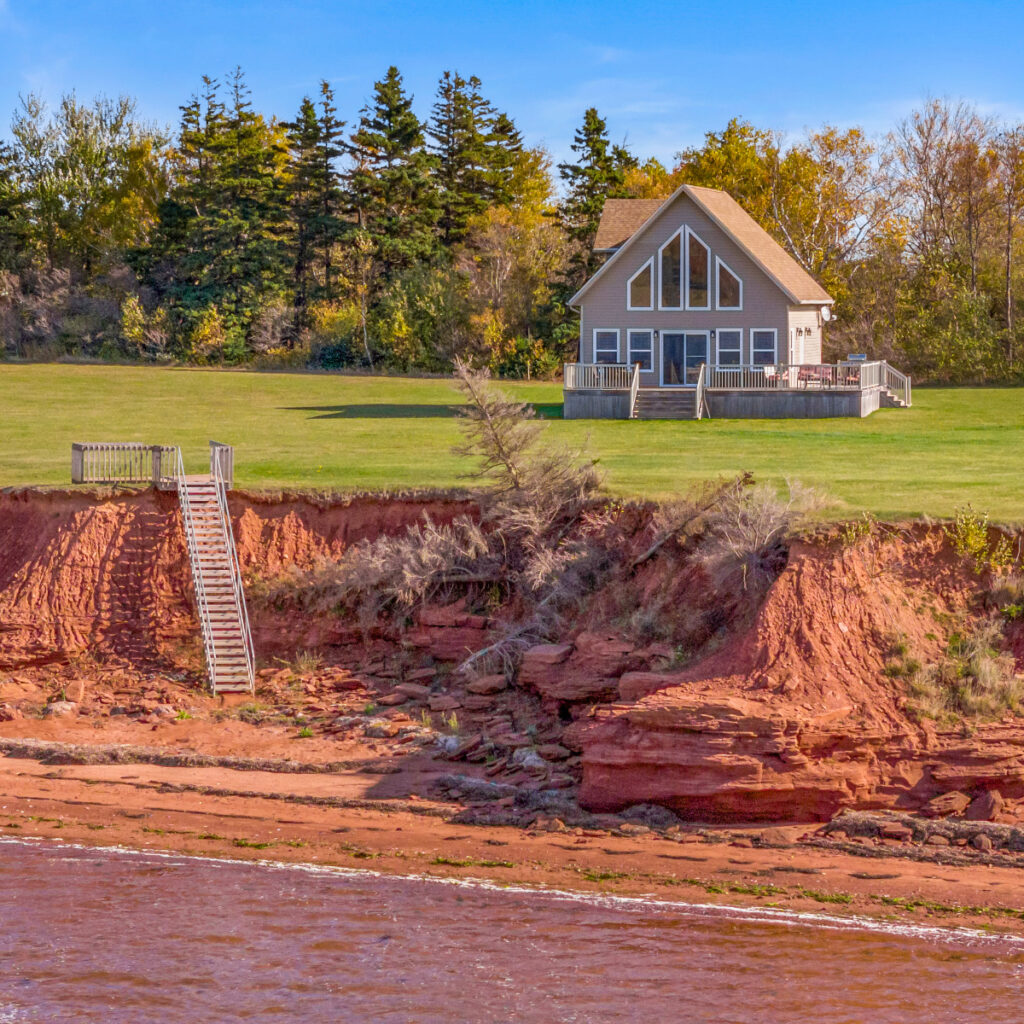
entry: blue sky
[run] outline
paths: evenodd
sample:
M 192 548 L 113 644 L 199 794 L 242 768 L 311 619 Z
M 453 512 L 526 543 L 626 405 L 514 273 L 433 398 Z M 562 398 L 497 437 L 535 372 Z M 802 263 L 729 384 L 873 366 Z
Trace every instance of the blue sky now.
M 4 136 L 19 95 L 33 90 L 52 103 L 72 88 L 82 97 L 128 93 L 137 98 L 142 116 L 170 125 L 204 73 L 219 75 L 239 63 L 245 69 L 257 109 L 283 117 L 293 115 L 304 92 L 314 92 L 321 77 L 333 82 L 342 114 L 352 120 L 389 63 L 399 66 L 425 117 L 440 71 L 451 68 L 483 78 L 485 94 L 517 120 L 529 143 L 546 145 L 556 157 L 564 157 L 585 107 L 595 104 L 607 120 L 612 138 L 670 163 L 674 153 L 738 115 L 760 126 L 795 134 L 827 122 L 884 131 L 928 95 L 967 99 L 998 118 L 1024 120 L 1024 76 L 1021 72 L 1024 2 L 826 3 L 604 0 L 585 2 L 436 2 L 284 0 L 278 2 L 74 0 L 0 0 L 0 133 Z

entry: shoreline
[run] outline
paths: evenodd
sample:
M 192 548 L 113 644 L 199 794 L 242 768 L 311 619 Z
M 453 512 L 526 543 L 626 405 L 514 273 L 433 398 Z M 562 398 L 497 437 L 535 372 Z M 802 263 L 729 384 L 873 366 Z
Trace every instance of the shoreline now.
M 455 820 L 462 807 L 415 796 L 373 797 L 376 777 L 360 771 L 274 772 L 212 766 L 178 767 L 147 763 L 55 764 L 9 755 L 0 759 L 0 839 L 59 841 L 87 847 L 208 858 L 223 861 L 372 873 L 376 876 L 464 883 L 586 899 L 609 898 L 776 914 L 825 915 L 840 923 L 864 921 L 886 926 L 962 929 L 994 936 L 1024 936 L 1024 873 L 1018 867 L 983 864 L 960 866 L 894 856 L 877 847 L 865 855 L 807 844 L 812 826 L 698 828 L 670 837 L 655 833 L 632 835 L 563 826 L 556 831 L 500 825 L 467 825 Z
M 720 915 L 742 923 L 777 924 L 826 930 L 862 931 L 922 940 L 1002 942 L 1024 946 L 1024 935 L 1010 932 L 999 933 L 966 925 L 924 924 L 857 915 L 842 916 L 821 911 L 795 910 L 763 905 L 698 902 L 664 898 L 652 893 L 634 895 L 521 884 L 500 884 L 486 878 L 446 876 L 431 874 L 396 874 L 369 869 L 299 861 L 291 862 L 269 859 L 248 859 L 123 846 L 88 844 L 49 837 L 18 837 L 0 835 L 0 850 L 6 845 L 99 852 L 129 857 L 152 857 L 246 868 L 254 867 L 280 871 L 295 871 L 344 879 L 372 879 L 405 883 L 424 883 L 499 894 L 537 896 L 552 900 L 626 909 L 675 911 L 695 915 Z

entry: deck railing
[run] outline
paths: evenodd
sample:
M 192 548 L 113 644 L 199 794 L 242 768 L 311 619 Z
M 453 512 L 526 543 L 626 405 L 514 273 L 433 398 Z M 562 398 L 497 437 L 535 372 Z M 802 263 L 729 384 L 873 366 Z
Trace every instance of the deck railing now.
M 639 390 L 640 372 L 640 363 L 638 362 L 633 365 L 630 387 L 629 419 L 636 418 L 636 407 Z
M 174 459 L 175 449 L 169 446 L 123 442 L 119 443 L 72 443 L 71 473 L 72 483 L 125 484 L 148 484 L 163 489 L 173 489 L 176 485 Z
M 697 381 L 700 391 L 735 390 L 766 391 L 830 390 L 857 391 L 884 386 L 910 405 L 910 379 L 883 361 L 851 362 L 831 364 L 702 365 Z M 636 404 L 635 392 L 640 386 L 638 365 L 566 363 L 564 367 L 564 386 L 568 390 L 630 391 L 630 409 Z
M 629 391 L 631 387 L 631 367 L 627 364 L 595 363 L 565 363 L 564 368 L 564 387 L 568 390 L 620 390 Z
M 755 366 L 708 366 L 707 386 L 708 390 L 846 390 L 857 391 L 882 385 L 882 363 L 807 364 L 792 365 L 778 364 Z
M 210 472 L 213 477 L 220 480 L 228 491 L 233 490 L 233 465 L 234 447 L 210 440 L 209 444 L 210 450 Z

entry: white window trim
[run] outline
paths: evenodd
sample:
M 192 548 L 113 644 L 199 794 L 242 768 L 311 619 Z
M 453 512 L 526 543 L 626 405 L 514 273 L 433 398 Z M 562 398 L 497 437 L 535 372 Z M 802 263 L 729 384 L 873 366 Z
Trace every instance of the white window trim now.
M 716 255 L 715 258 L 715 299 L 716 303 L 715 308 L 719 311 L 729 311 L 740 312 L 743 308 L 743 280 L 726 262 Z M 734 307 L 730 306 L 723 306 L 720 301 L 720 290 L 719 286 L 720 276 L 720 268 L 725 268 L 726 271 L 736 279 L 739 284 L 739 305 Z
M 658 310 L 681 311 L 685 308 L 684 304 L 686 283 L 686 260 L 684 228 L 682 226 L 658 248 Z M 662 284 L 663 251 L 677 238 L 679 239 L 680 253 L 680 306 L 671 306 L 662 304 L 662 297 L 663 293 Z
M 739 369 L 744 365 L 743 360 L 743 329 L 740 327 L 721 327 L 715 329 L 715 365 L 727 369 Z M 722 364 L 720 356 L 720 350 L 721 334 L 730 332 L 739 334 L 739 361 L 735 364 Z
M 654 348 L 655 344 L 655 332 L 653 328 L 632 328 L 627 330 L 627 364 L 631 370 L 636 361 L 633 357 L 633 343 L 632 339 L 634 334 L 648 334 L 650 338 L 650 346 L 649 353 L 651 366 L 649 370 L 641 368 L 641 373 L 651 373 L 655 372 Z
M 778 365 L 778 330 L 775 328 L 768 328 L 760 327 L 758 328 L 751 328 L 749 332 L 750 356 L 749 366 L 766 365 Z M 757 364 L 754 360 L 754 337 L 756 333 L 771 333 L 773 337 L 773 361 L 769 364 Z
M 615 357 L 615 362 L 619 364 L 621 348 L 621 334 L 619 328 L 594 328 L 592 332 L 592 345 L 593 363 L 598 363 L 597 333 L 614 333 L 616 338 Z
M 712 283 L 710 279 L 712 264 L 711 258 L 712 254 L 710 246 L 688 226 L 686 226 L 684 243 L 685 253 L 684 263 L 685 267 L 685 305 L 687 310 L 700 311 L 708 311 L 712 310 L 711 295 Z M 707 253 L 708 280 L 707 285 L 707 304 L 699 307 L 691 304 L 690 299 L 690 237 L 696 239 Z
M 656 285 L 654 263 L 653 255 L 627 280 L 627 305 L 626 307 L 628 311 L 653 311 Z M 631 297 L 632 283 L 636 277 L 640 276 L 646 269 L 650 269 L 651 291 L 651 304 L 644 306 L 633 306 L 631 303 Z

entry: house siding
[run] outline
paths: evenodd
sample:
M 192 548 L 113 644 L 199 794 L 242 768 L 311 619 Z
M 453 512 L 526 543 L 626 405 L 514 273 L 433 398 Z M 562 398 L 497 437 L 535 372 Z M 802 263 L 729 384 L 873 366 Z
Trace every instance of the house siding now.
M 581 301 L 580 336 L 580 361 L 595 362 L 594 330 L 611 329 L 619 330 L 619 362 L 627 361 L 628 330 L 651 330 L 659 333 L 653 344 L 653 369 L 641 373 L 641 386 L 659 386 L 661 379 L 661 334 L 666 331 L 716 331 L 722 328 L 740 328 L 743 333 L 741 361 L 751 363 L 751 330 L 762 328 L 777 331 L 777 361 L 788 362 L 790 329 L 811 327 L 813 333 L 807 339 L 806 362 L 820 362 L 821 332 L 817 307 L 794 307 L 779 286 L 697 207 L 689 197 L 681 193 L 663 213 L 641 230 L 628 251 L 595 282 Z M 711 250 L 711 271 L 712 309 L 704 311 L 693 310 L 671 311 L 656 308 L 660 290 L 658 250 L 683 225 L 690 227 Z M 736 312 L 714 310 L 715 256 L 720 257 L 743 282 L 743 310 Z M 627 281 L 653 256 L 654 309 L 649 311 L 627 311 Z M 717 363 L 717 339 L 710 339 L 709 360 Z
M 787 337 L 790 345 L 803 343 L 803 358 L 788 357 L 790 362 L 817 363 L 822 362 L 822 329 L 820 313 L 818 307 L 802 307 L 796 306 L 789 309 Z M 796 330 L 804 331 L 800 338 L 793 336 Z

